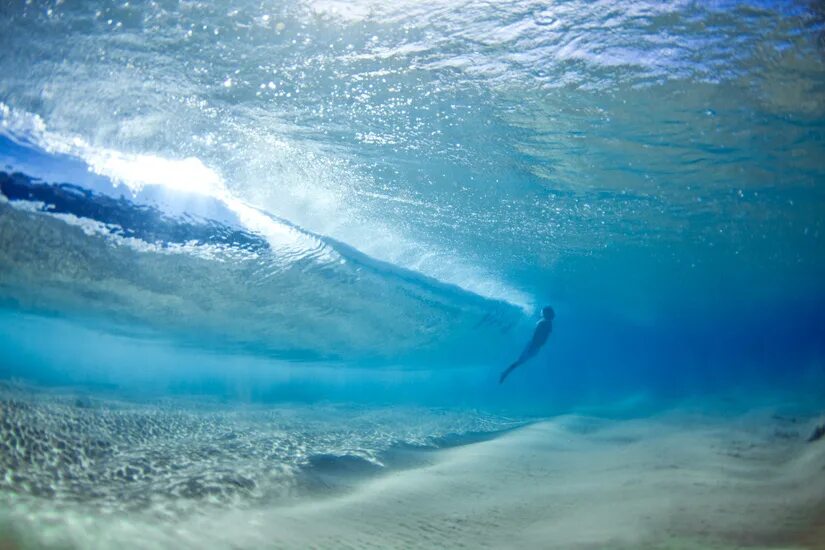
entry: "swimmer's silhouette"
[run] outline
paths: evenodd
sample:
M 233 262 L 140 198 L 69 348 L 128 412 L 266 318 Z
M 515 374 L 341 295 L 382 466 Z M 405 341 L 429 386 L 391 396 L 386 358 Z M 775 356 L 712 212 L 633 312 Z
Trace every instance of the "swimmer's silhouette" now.
M 552 322 L 555 316 L 554 311 L 551 306 L 547 306 L 542 309 L 542 318 L 538 321 L 531 340 L 518 359 L 505 370 L 500 376 L 499 383 L 503 383 L 509 374 L 515 369 L 536 355 L 547 340 L 552 331 Z

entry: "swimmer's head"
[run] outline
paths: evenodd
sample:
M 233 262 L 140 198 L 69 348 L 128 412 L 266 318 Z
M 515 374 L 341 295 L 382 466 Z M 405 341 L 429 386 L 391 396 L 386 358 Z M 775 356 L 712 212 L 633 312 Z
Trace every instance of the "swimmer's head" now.
M 545 306 L 542 310 L 542 314 L 544 318 L 550 320 L 554 319 L 555 315 L 553 308 L 549 306 Z

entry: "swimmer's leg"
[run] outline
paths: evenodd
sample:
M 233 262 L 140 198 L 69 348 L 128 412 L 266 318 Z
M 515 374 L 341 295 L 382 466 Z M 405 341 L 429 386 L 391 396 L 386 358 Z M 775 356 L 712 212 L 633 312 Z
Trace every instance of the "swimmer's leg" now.
M 531 347 L 528 347 L 515 362 L 508 367 L 501 375 L 499 380 L 499 384 L 503 383 L 510 373 L 518 367 L 530 359 L 536 354 L 538 350 Z
M 520 359 L 511 365 L 504 371 L 502 373 L 499 380 L 499 384 L 503 383 L 504 381 L 514 369 L 521 365 L 524 362 Z

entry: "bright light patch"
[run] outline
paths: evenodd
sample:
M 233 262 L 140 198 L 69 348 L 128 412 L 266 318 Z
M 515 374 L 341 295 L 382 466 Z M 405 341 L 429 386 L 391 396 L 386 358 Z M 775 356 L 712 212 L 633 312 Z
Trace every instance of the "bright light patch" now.
M 92 170 L 130 188 L 134 192 L 138 192 L 146 185 L 158 185 L 182 192 L 221 197 L 227 194 L 220 176 L 202 163 L 199 159 L 192 157 L 180 160 L 167 159 L 150 155 L 129 155 L 113 151 L 101 150 L 93 150 L 84 155 Z

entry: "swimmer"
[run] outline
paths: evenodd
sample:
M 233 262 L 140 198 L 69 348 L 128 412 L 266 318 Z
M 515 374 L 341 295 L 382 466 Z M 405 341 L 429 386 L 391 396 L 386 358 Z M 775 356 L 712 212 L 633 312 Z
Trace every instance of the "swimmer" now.
M 554 311 L 551 306 L 547 306 L 542 309 L 542 318 L 538 321 L 531 340 L 518 359 L 505 370 L 500 376 L 499 383 L 501 384 L 513 370 L 535 356 L 546 342 L 552 331 L 552 322 L 555 316 Z

